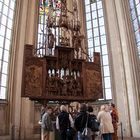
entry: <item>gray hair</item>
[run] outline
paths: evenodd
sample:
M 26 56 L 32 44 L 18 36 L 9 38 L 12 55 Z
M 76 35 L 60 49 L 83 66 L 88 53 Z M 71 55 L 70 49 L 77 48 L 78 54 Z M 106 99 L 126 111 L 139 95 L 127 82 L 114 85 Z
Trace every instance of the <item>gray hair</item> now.
M 67 111 L 66 106 L 65 105 L 61 105 L 60 107 L 60 111 Z

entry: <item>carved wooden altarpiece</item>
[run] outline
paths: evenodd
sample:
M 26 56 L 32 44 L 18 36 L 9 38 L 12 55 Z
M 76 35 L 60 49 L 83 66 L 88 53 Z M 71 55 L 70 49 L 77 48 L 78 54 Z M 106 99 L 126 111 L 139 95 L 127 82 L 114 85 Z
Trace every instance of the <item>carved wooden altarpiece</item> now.
M 98 53 L 94 53 L 95 58 L 93 62 L 87 62 L 83 59 L 75 59 L 74 56 L 74 49 L 72 48 L 67 48 L 58 46 L 55 50 L 55 55 L 53 56 L 45 56 L 42 58 L 33 56 L 33 49 L 32 51 L 33 46 L 29 45 L 25 45 L 24 65 L 23 72 L 22 96 L 24 97 L 28 97 L 33 100 L 37 100 L 66 101 L 93 101 L 98 99 L 102 97 L 102 82 L 101 73 L 100 58 L 100 54 Z
M 43 0 L 40 5 L 41 5 L 40 10 L 47 8 L 48 13 L 43 14 L 41 13 L 43 20 L 39 16 L 41 23 L 45 19 L 46 24 L 41 27 L 40 31 L 40 35 L 37 39 L 43 41 L 38 43 L 37 47 L 29 45 L 25 45 L 24 56 L 23 78 L 22 87 L 22 97 L 28 97 L 33 100 L 64 101 L 93 101 L 102 98 L 102 81 L 100 59 L 100 54 L 94 52 L 94 62 L 91 62 L 91 57 L 89 60 L 89 56 L 84 49 L 85 42 L 83 42 L 85 37 L 81 34 L 81 27 L 78 15 L 77 2 L 76 0 L 73 0 L 73 10 L 69 10 L 67 4 L 67 0 L 55 1 L 50 1 L 51 3 L 44 2 L 47 0 Z

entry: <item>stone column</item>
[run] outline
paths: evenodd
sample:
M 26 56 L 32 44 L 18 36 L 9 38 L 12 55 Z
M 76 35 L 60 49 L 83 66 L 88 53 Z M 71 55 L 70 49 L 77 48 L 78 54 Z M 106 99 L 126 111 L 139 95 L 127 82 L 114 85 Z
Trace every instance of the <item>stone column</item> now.
M 37 17 L 38 3 L 34 0 L 28 0 L 20 1 L 22 0 L 17 0 L 16 11 L 14 26 L 13 41 L 12 46 L 13 46 L 11 62 L 10 71 L 10 76 L 9 80 L 11 84 L 10 83 L 9 94 L 9 98 L 10 104 L 9 104 L 11 128 L 11 138 L 15 140 L 31 138 L 33 138 L 33 133 L 34 113 L 34 106 L 32 102 L 28 99 L 21 98 L 22 73 L 23 65 L 23 60 L 24 46 L 25 44 L 29 44 L 33 45 L 35 44 L 36 36 L 35 32 L 37 28 L 37 22 L 38 18 L 34 18 Z
M 37 38 L 37 34 L 36 30 L 37 32 L 38 20 L 38 5 L 39 3 L 35 0 L 28 0 L 27 11 L 26 27 L 25 30 L 25 44 L 28 44 L 33 45 L 34 48 L 36 43 Z M 34 121 L 34 102 L 32 102 L 27 98 L 23 99 L 22 98 L 21 108 L 22 112 L 21 113 L 21 125 L 22 129 L 21 134 L 21 138 L 26 139 L 33 138 Z
M 9 79 L 11 84 L 9 89 L 10 89 L 8 94 L 11 96 L 9 97 L 10 103 L 11 121 L 11 135 L 12 139 L 17 140 L 21 139 L 20 138 L 21 124 L 20 125 L 21 115 L 21 111 L 22 113 L 21 106 L 21 92 L 22 72 L 23 60 L 23 56 L 25 40 L 25 34 L 26 22 L 27 14 L 28 0 L 24 0 L 24 1 L 17 0 L 16 6 L 16 10 L 14 26 L 14 31 L 13 36 L 14 34 L 12 46 L 13 47 L 12 54 L 10 70 L 10 79 Z
M 110 66 L 111 74 L 111 78 L 113 98 L 114 101 L 117 106 L 119 112 L 120 122 L 123 122 L 123 131 L 125 136 L 130 136 L 131 134 L 130 117 L 129 119 L 130 114 L 129 109 L 128 94 L 127 79 L 126 75 L 126 71 L 125 67 L 127 62 L 124 62 L 124 57 L 123 47 L 127 44 L 123 44 L 126 43 L 124 37 L 122 40 L 121 36 L 125 34 L 123 31 L 122 27 L 120 31 L 120 28 L 119 21 L 124 19 L 121 18 L 123 17 L 118 17 L 120 13 L 118 12 L 122 10 L 120 5 L 116 5 L 116 1 L 120 1 L 118 0 L 104 0 L 105 10 L 105 14 L 107 37 L 107 42 L 109 53 Z M 125 53 L 127 53 L 127 49 L 126 51 Z M 122 23 L 121 26 L 123 26 Z
M 38 12 L 39 1 L 33 0 L 28 0 L 28 6 L 27 13 L 26 28 L 26 33 L 25 44 L 35 45 L 35 44 L 37 41 L 37 35 L 38 21 L 39 18 L 38 15 L 39 10 Z
M 140 137 L 140 118 L 139 114 L 140 112 L 139 110 L 140 106 L 139 101 L 140 103 L 140 93 L 139 95 L 140 90 L 139 83 L 140 83 L 139 79 L 140 77 L 139 72 L 140 70 L 139 65 L 139 61 L 137 49 L 134 37 L 134 33 L 131 21 L 130 14 L 130 10 L 128 0 L 115 0 L 116 9 L 118 18 L 119 19 L 118 22 L 120 33 L 121 45 L 123 61 L 124 61 L 124 69 L 126 80 L 126 86 L 128 102 L 128 106 L 130 118 L 131 134 L 132 136 L 136 137 Z

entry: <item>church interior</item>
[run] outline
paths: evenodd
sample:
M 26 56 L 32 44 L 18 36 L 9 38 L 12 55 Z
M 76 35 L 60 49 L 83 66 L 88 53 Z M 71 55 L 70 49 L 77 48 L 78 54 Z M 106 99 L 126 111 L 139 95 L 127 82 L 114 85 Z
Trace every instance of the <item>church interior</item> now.
M 40 118 L 41 108 L 44 105 L 49 105 L 55 108 L 63 104 L 67 106 L 68 110 L 72 112 L 82 103 L 90 104 L 93 108 L 94 115 L 97 115 L 101 105 L 105 104 L 114 103 L 117 108 L 119 117 L 118 130 L 118 137 L 122 140 L 126 138 L 131 140 L 140 139 L 140 61 L 140 0 L 0 0 L 0 140 L 40 140 L 41 130 L 39 122 Z M 58 140 L 55 132 L 52 140 Z

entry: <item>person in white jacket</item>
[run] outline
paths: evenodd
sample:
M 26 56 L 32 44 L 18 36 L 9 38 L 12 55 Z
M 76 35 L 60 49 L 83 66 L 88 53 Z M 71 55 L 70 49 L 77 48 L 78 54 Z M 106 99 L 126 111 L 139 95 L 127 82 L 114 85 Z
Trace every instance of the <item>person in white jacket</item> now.
M 97 116 L 97 120 L 100 122 L 100 129 L 103 139 L 104 140 L 112 140 L 112 133 L 114 132 L 113 123 L 112 125 L 112 120 L 109 110 L 109 106 L 107 105 L 103 105 L 102 104 L 101 109 L 98 114 Z

